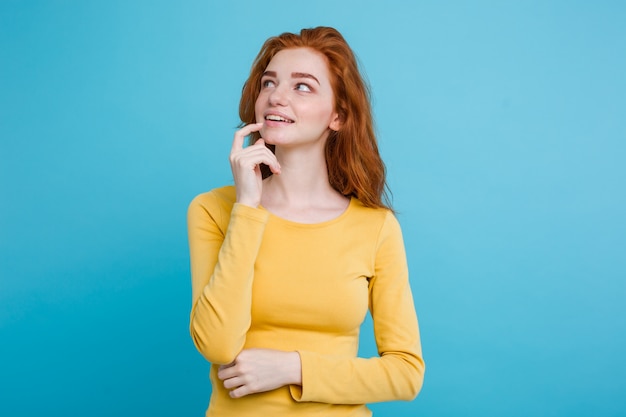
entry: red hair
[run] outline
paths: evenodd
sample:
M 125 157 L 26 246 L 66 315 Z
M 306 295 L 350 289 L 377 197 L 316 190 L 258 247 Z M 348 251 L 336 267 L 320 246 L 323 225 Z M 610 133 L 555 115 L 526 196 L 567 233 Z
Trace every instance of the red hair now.
M 326 143 L 325 154 L 330 185 L 343 195 L 357 197 L 365 206 L 377 208 L 381 207 L 390 208 L 385 177 L 386 171 L 378 149 L 370 103 L 370 92 L 359 71 L 355 55 L 343 37 L 336 29 L 328 27 L 319 27 L 310 29 L 302 29 L 300 34 L 286 33 L 270 38 L 265 42 L 253 63 L 249 77 L 243 87 L 239 108 L 239 114 L 243 125 L 255 123 L 255 103 L 260 93 L 262 75 L 273 57 L 283 49 L 304 47 L 313 49 L 326 57 L 335 99 L 335 110 L 339 116 L 342 125 L 338 131 L 331 131 Z M 272 175 L 267 166 L 262 166 L 263 178 Z M 252 135 L 251 142 L 257 141 L 260 134 L 256 132 Z

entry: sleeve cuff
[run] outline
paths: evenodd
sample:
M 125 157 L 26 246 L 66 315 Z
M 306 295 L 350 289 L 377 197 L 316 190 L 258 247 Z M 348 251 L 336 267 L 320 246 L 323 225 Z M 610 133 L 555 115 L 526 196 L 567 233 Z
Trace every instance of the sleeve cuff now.
M 239 203 L 234 203 L 231 214 L 231 216 L 244 217 L 248 219 L 262 223 L 267 223 L 270 215 L 268 211 L 260 208 L 256 208 L 252 207 Z

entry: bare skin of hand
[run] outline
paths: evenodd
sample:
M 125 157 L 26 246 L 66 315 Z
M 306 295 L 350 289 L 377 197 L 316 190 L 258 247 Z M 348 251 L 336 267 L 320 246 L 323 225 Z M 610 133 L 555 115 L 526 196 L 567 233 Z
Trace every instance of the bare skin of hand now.
M 230 391 L 231 398 L 239 398 L 250 394 L 270 391 L 288 385 L 301 385 L 301 361 L 298 352 L 288 352 L 270 349 L 246 349 L 241 352 L 231 364 L 219 366 L 218 378 L 223 381 L 224 387 Z
M 236 188 L 237 202 L 253 207 L 257 207 L 260 205 L 262 190 L 262 176 L 260 168 L 260 164 L 266 164 L 274 174 L 280 174 L 280 165 L 277 160 L 275 155 L 266 147 L 263 139 L 259 139 L 254 144 L 244 148 L 244 141 L 246 136 L 254 132 L 258 131 L 263 127 L 263 123 L 254 123 L 246 126 L 236 132 L 234 136 L 233 143 L 230 155 L 230 162 Z

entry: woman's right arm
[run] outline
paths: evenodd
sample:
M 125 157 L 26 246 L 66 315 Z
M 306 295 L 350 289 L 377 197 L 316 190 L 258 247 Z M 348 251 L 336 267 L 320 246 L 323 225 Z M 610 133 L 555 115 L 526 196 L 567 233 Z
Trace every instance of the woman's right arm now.
M 196 348 L 209 361 L 216 364 L 227 364 L 233 361 L 238 353 L 242 350 L 251 319 L 251 300 L 254 265 L 269 214 L 263 210 L 236 203 L 229 214 L 229 203 L 219 198 L 213 192 L 198 196 L 191 203 L 188 210 L 188 227 L 192 282 L 192 307 L 190 319 L 190 332 Z
M 235 133 L 230 156 L 230 161 L 236 188 L 236 202 L 232 206 L 232 200 L 216 198 L 216 192 L 200 195 L 193 200 L 188 209 L 188 226 L 192 279 L 192 308 L 190 322 L 190 331 L 196 348 L 211 362 L 217 364 L 230 364 L 242 349 L 251 320 L 251 300 L 254 265 L 269 215 L 267 211 L 258 209 L 262 191 L 262 180 L 259 165 L 264 162 L 277 174 L 281 171 L 275 156 L 260 139 L 253 145 L 244 148 L 244 140 L 247 135 L 262 128 L 262 122 L 245 126 Z
M 263 128 L 263 122 L 244 126 L 235 133 L 230 154 L 230 163 L 235 182 L 236 200 L 234 206 L 231 199 L 219 199 L 216 192 L 199 195 L 191 202 L 187 215 L 192 284 L 192 301 L 190 330 L 195 346 L 209 362 L 221 365 L 231 363 L 243 348 L 251 319 L 252 295 L 252 283 L 254 275 L 254 265 L 269 215 L 267 211 L 259 209 L 263 184 L 259 164 L 267 164 L 275 175 L 280 173 L 280 166 L 275 156 L 265 145 L 262 138 L 253 145 L 244 148 L 244 137 Z

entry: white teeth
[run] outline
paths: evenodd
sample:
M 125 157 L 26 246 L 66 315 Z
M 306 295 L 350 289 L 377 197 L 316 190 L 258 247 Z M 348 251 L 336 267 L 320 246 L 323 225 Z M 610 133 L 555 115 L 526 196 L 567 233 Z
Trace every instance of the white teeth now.
M 270 114 L 265 117 L 266 120 L 278 121 L 283 122 L 287 122 L 291 123 L 293 121 L 284 118 L 277 115 Z

